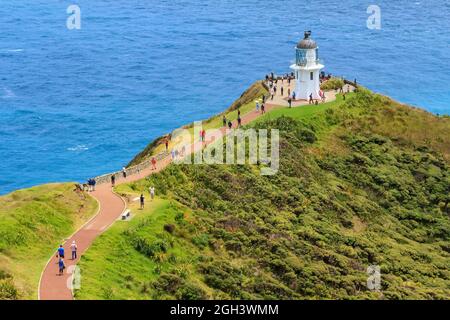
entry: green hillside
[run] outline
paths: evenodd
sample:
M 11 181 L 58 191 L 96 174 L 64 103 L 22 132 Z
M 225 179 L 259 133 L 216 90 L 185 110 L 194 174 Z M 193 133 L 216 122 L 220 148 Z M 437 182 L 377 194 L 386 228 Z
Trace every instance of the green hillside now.
M 84 222 L 96 212 L 97 204 L 95 200 L 84 193 L 74 191 L 74 184 L 68 183 L 66 184 L 50 184 L 17 191 L 0 198 L 0 299 L 36 299 L 39 279 L 42 271 L 48 260 L 52 255 L 61 241 L 72 233 Z
M 251 125 L 257 128 L 280 128 L 280 171 L 274 176 L 261 176 L 257 165 L 171 165 L 161 172 L 141 181 L 117 187 L 117 191 L 132 199 L 144 191 L 154 184 L 158 197 L 154 203 L 148 202 L 145 210 L 138 210 L 134 201 L 130 204 L 135 217 L 130 222 L 119 222 L 97 239 L 81 260 L 82 286 L 75 294 L 78 299 L 384 299 L 448 299 L 450 295 L 450 117 L 438 117 L 424 111 L 406 106 L 360 88 L 356 93 L 323 106 L 277 109 Z M 366 287 L 368 265 L 378 265 L 381 269 L 381 292 L 375 292 Z

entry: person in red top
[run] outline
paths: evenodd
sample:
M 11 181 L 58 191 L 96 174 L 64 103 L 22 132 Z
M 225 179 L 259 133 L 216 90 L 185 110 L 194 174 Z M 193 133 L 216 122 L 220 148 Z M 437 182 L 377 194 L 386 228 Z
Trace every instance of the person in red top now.
M 205 142 L 206 131 L 204 130 L 203 129 L 201 133 L 202 139 L 202 141 Z
M 156 170 L 156 159 L 153 157 L 151 161 L 152 165 L 152 170 Z

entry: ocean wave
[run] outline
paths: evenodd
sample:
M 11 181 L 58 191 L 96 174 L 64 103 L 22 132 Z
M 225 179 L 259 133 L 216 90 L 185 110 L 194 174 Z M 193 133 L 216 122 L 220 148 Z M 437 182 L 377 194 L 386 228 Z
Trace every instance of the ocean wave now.
M 15 93 L 10 89 L 6 87 L 3 87 L 2 89 L 4 94 L 0 97 L 4 99 L 12 98 L 16 97 Z
M 79 145 L 72 147 L 67 148 L 68 151 L 76 152 L 80 152 L 89 150 L 89 149 L 86 145 L 82 144 L 80 145 Z

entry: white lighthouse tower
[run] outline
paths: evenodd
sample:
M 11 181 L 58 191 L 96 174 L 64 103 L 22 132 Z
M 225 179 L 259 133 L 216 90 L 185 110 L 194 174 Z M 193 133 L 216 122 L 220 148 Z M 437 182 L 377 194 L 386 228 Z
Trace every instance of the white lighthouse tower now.
M 319 93 L 320 89 L 320 70 L 325 67 L 320 62 L 318 52 L 318 47 L 315 41 L 311 39 L 311 31 L 306 31 L 304 34 L 304 39 L 299 42 L 296 47 L 296 58 L 295 63 L 290 66 L 290 67 L 294 72 L 296 80 L 295 91 L 295 99 L 303 99 L 308 100 L 311 94 L 312 94 L 313 99 L 320 99 Z

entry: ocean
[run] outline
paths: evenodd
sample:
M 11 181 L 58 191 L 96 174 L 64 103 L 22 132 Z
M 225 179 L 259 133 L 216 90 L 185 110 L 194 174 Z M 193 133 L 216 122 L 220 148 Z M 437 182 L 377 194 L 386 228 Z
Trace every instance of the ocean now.
M 319 44 L 320 56 L 324 60 L 327 72 L 353 79 L 373 90 L 390 96 L 397 100 L 440 114 L 450 114 L 450 1 L 435 0 L 419 1 L 373 1 L 343 0 L 338 1 L 192 0 L 120 0 L 110 1 L 0 0 L 0 194 L 46 182 L 77 181 L 119 169 L 127 163 L 153 139 L 186 123 L 207 118 L 225 109 L 253 82 L 270 72 L 285 73 L 294 57 L 294 46 L 303 36 L 304 30 L 312 30 L 312 36 Z M 81 8 L 81 29 L 70 30 L 66 27 L 67 9 L 73 3 Z M 381 11 L 381 30 L 367 28 L 367 7 L 377 4 Z

